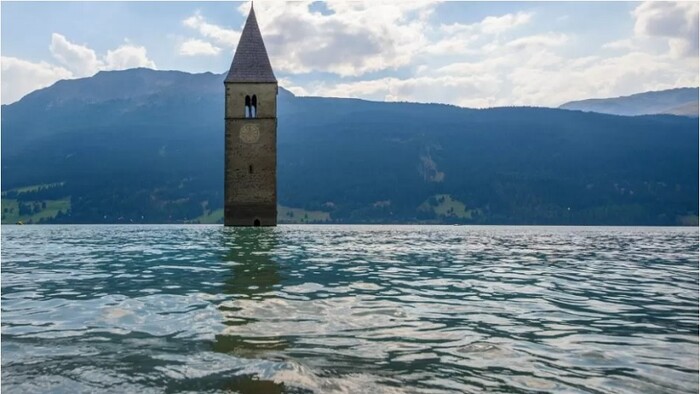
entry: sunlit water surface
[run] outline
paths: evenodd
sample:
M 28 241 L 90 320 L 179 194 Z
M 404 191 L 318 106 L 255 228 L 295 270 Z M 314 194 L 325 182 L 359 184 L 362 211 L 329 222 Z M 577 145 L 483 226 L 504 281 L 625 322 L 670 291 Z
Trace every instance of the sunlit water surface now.
M 692 229 L 385 226 L 284 226 L 261 229 L 226 229 L 220 226 L 2 226 L 2 392 L 206 392 L 237 391 L 247 393 L 306 392 L 581 392 L 639 393 L 698 392 L 698 231 Z

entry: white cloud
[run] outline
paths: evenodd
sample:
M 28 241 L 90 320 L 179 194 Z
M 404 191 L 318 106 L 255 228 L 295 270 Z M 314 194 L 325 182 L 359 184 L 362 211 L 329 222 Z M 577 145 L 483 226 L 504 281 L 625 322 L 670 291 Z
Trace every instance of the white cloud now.
M 519 12 L 514 14 L 507 14 L 499 16 L 492 16 L 486 17 L 479 22 L 470 24 L 464 24 L 456 23 L 448 25 L 441 25 L 440 30 L 445 33 L 450 35 L 459 34 L 483 34 L 492 35 L 502 33 L 528 23 L 531 19 L 533 15 L 532 13 Z
M 349 97 L 370 99 L 386 101 L 406 101 L 430 103 L 447 103 L 472 107 L 485 107 L 497 104 L 497 100 L 494 95 L 499 89 L 500 82 L 495 75 L 481 74 L 480 75 L 460 76 L 443 75 L 439 76 L 429 76 L 401 79 L 391 77 L 357 82 L 336 84 L 331 86 L 321 85 L 315 86 L 310 94 L 335 97 Z
M 502 16 L 488 17 L 486 18 L 480 23 L 481 29 L 484 33 L 491 34 L 498 34 L 527 23 L 531 20 L 532 14 L 528 13 L 519 12 L 515 14 L 507 14 Z
M 121 46 L 114 50 L 108 50 L 108 51 L 105 57 L 105 65 L 103 69 L 108 70 L 120 70 L 139 67 L 156 68 L 155 62 L 148 58 L 146 48 L 142 46 L 136 46 L 128 44 Z
M 137 67 L 157 68 L 155 62 L 148 58 L 146 48 L 127 43 L 107 52 L 101 59 L 94 50 L 84 45 L 75 44 L 59 33 L 53 33 L 49 49 L 53 57 L 61 66 L 44 62 L 36 63 L 12 57 L 2 57 L 2 103 L 7 104 L 18 100 L 29 92 L 48 86 L 61 79 L 79 78 L 93 75 L 100 70 L 118 70 Z
M 82 77 L 94 75 L 97 71 L 104 70 L 117 70 L 138 67 L 156 68 L 155 62 L 148 58 L 146 48 L 142 46 L 138 46 L 130 44 L 124 44 L 113 50 L 108 50 L 106 55 L 101 59 L 97 56 L 95 51 L 87 46 L 75 44 L 71 42 L 64 36 L 53 32 L 50 50 L 55 59 L 71 71 L 74 77 Z
M 577 35 L 572 31 L 533 32 L 528 26 L 528 35 L 518 37 L 516 27 L 528 24 L 534 18 L 532 13 L 517 13 L 485 18 L 477 23 L 442 25 L 433 30 L 429 44 L 417 49 L 409 62 L 416 71 L 413 75 L 401 78 L 387 77 L 361 81 L 332 83 L 326 82 L 312 82 L 300 87 L 311 94 L 395 101 L 437 102 L 476 107 L 514 105 L 557 106 L 567 101 L 595 97 L 609 97 L 684 86 L 698 86 L 698 57 L 688 50 L 691 41 L 689 32 L 696 31 L 693 37 L 697 41 L 697 4 L 644 5 L 635 10 L 636 30 L 629 35 L 603 45 L 606 51 L 578 56 L 570 50 L 569 44 L 579 42 L 587 37 Z M 657 44 L 645 43 L 651 34 L 667 40 L 670 50 L 662 54 Z M 671 19 L 678 25 L 673 28 L 664 25 Z M 441 61 L 427 55 L 443 55 Z M 681 52 L 685 58 L 678 57 Z
M 221 48 L 215 46 L 208 42 L 202 40 L 196 39 L 189 39 L 181 44 L 179 49 L 179 53 L 184 56 L 192 56 L 205 55 L 210 56 L 217 55 L 221 52 Z
M 498 73 L 500 69 L 505 68 L 510 65 L 510 60 L 505 57 L 487 57 L 481 60 L 470 62 L 460 62 L 452 63 L 438 68 L 433 72 L 437 75 L 454 75 L 459 76 L 479 74 L 494 74 Z
M 452 55 L 450 56 L 459 55 L 475 55 L 479 53 L 479 48 L 473 47 L 472 44 L 477 40 L 478 36 L 475 35 L 470 37 L 456 37 L 454 36 L 445 38 L 430 44 L 421 51 L 422 54 L 427 55 Z
M 631 50 L 637 47 L 633 39 L 626 38 L 624 39 L 616 40 L 603 44 L 602 48 L 606 49 L 617 50 Z
M 426 53 L 438 55 L 473 54 L 478 54 L 480 50 L 484 49 L 489 50 L 489 48 L 472 48 L 469 46 L 481 39 L 485 38 L 489 39 L 528 23 L 532 20 L 533 13 L 519 12 L 497 16 L 490 16 L 485 18 L 478 22 L 470 24 L 464 24 L 456 23 L 448 25 L 442 25 L 438 28 L 442 36 L 425 49 Z
M 375 71 L 393 69 L 410 64 L 420 49 L 429 43 L 425 35 L 427 22 L 418 17 L 409 17 L 410 12 L 425 15 L 434 7 L 434 3 L 406 2 L 383 2 L 378 3 L 333 1 L 325 3 L 331 14 L 309 13 L 308 8 L 311 2 L 297 3 L 285 3 L 285 8 L 266 4 L 267 8 L 261 11 L 261 28 L 266 32 L 272 56 L 276 58 L 281 69 L 293 72 L 326 71 L 343 76 L 357 76 Z
M 304 88 L 295 84 L 291 79 L 287 78 L 279 78 L 278 81 L 279 85 L 290 91 L 297 96 L 308 96 L 309 92 Z
M 49 86 L 59 80 L 72 77 L 72 73 L 67 69 L 44 62 L 35 63 L 12 57 L 1 56 L 0 59 L 0 67 L 2 75 L 1 91 L 2 99 L 2 104 L 8 104 L 16 101 L 32 91 Z
M 637 51 L 609 57 L 592 56 L 576 57 L 565 57 L 557 53 L 565 39 L 546 36 L 527 36 L 519 43 L 494 44 L 492 51 L 487 55 L 469 62 L 457 62 L 432 69 L 422 66 L 419 75 L 403 79 L 389 78 L 334 84 L 316 84 L 309 89 L 311 94 L 393 101 L 439 102 L 471 107 L 483 107 L 513 105 L 548 106 L 554 107 L 571 100 L 598 97 L 607 97 L 631 94 L 646 91 L 698 85 L 697 59 L 681 61 L 670 56 Z M 513 45 L 521 48 L 514 52 Z
M 67 40 L 65 36 L 53 32 L 49 49 L 56 60 L 70 70 L 77 77 L 90 76 L 94 74 L 102 67 L 102 63 L 97 57 L 95 51 L 83 45 L 74 44 Z
M 439 102 L 475 107 L 513 105 L 555 106 L 574 99 L 629 94 L 639 91 L 698 85 L 698 3 L 642 3 L 629 16 L 635 23 L 626 36 L 610 37 L 608 43 L 594 43 L 600 50 L 590 49 L 588 31 L 572 28 L 576 23 L 563 23 L 563 18 L 553 17 L 554 24 L 540 25 L 532 12 L 515 12 L 485 17 L 475 23 L 442 25 L 431 17 L 439 3 L 414 1 L 352 1 L 333 0 L 323 3 L 323 13 L 309 0 L 295 2 L 256 2 L 256 14 L 273 65 L 282 86 L 300 95 L 325 95 L 399 101 Z M 51 75 L 85 76 L 102 69 L 117 69 L 141 66 L 155 67 L 145 48 L 127 43 L 101 56 L 87 46 L 71 42 L 57 32 L 52 38 L 51 49 L 57 64 L 33 64 Z M 215 25 L 198 12 L 181 21 L 195 36 L 180 41 L 177 50 L 183 56 L 215 56 L 234 49 L 240 37 L 240 30 Z M 244 3 L 237 9 L 244 15 L 248 14 L 250 3 Z M 578 54 L 572 47 L 582 45 L 589 48 Z M 569 22 L 576 18 L 575 14 L 567 15 Z M 401 70 L 399 78 L 393 70 Z
M 510 48 L 519 49 L 519 50 L 536 48 L 541 47 L 554 47 L 563 45 L 567 42 L 568 38 L 565 34 L 549 33 L 545 34 L 522 37 L 509 42 L 507 45 Z
M 238 31 L 228 29 L 206 22 L 204 18 L 198 13 L 184 20 L 183 24 L 188 27 L 196 30 L 203 36 L 214 41 L 219 46 L 229 48 L 234 48 L 237 44 L 240 37 L 240 32 Z
M 341 76 L 357 76 L 375 71 L 393 69 L 410 64 L 415 55 L 430 42 L 425 35 L 427 20 L 436 2 L 359 2 L 329 1 L 324 4 L 330 13 L 311 12 L 309 8 L 313 1 L 274 3 L 270 2 L 256 3 L 256 15 L 274 68 L 282 72 L 303 73 L 317 71 L 334 73 Z M 219 46 L 236 46 L 240 32 L 223 28 L 208 22 L 198 13 L 182 21 L 186 26 L 196 29 L 202 36 L 212 40 Z M 251 5 L 245 3 L 238 8 L 241 13 L 247 15 Z
M 698 56 L 699 36 L 699 3 L 695 1 L 691 2 L 675 2 L 665 1 L 657 2 L 647 1 L 638 6 L 632 13 L 635 19 L 635 33 L 640 36 L 657 37 L 667 39 L 670 52 L 674 57 L 691 56 Z

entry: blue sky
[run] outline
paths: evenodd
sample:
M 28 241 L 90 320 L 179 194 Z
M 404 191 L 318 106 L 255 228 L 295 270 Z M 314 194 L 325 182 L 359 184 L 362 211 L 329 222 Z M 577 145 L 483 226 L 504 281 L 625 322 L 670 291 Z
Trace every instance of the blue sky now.
M 488 2 L 345 1 L 315 2 L 256 1 L 256 13 L 279 83 L 299 95 L 340 96 L 392 101 L 439 102 L 474 107 L 513 105 L 555 106 L 570 100 L 631 94 L 642 91 L 698 85 L 698 2 Z M 98 71 L 140 67 L 222 73 L 228 69 L 250 2 L 9 2 L 0 3 L 1 27 L 2 104 L 14 102 L 29 92 L 63 79 L 89 77 Z

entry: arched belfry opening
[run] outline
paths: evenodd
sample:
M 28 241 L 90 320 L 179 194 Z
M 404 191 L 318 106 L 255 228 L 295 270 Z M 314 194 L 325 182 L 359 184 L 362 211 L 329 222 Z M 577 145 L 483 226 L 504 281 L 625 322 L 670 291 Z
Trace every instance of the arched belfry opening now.
M 248 95 L 246 95 L 245 98 L 245 118 L 250 118 L 252 113 L 251 108 L 251 97 Z
M 225 92 L 225 145 L 223 150 L 225 155 L 224 210 L 224 226 L 275 226 L 277 222 L 277 104 L 278 84 L 271 66 L 252 5 L 241 34 L 229 71 L 224 80 Z M 263 112 L 259 111 L 259 106 L 263 106 Z

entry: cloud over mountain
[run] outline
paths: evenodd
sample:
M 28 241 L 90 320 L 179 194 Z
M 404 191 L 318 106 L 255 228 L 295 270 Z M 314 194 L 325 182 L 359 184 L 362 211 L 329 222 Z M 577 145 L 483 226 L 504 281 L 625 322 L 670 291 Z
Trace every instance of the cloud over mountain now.
M 52 33 L 49 48 L 52 56 L 60 65 L 52 64 L 44 61 L 40 62 L 33 62 L 12 57 L 1 56 L 0 60 L 3 75 L 2 90 L 2 103 L 12 103 L 32 91 L 49 86 L 59 80 L 91 76 L 102 70 L 121 70 L 138 67 L 156 68 L 155 62 L 148 57 L 146 48 L 128 43 L 108 51 L 104 56 L 99 57 L 94 50 L 85 45 L 73 43 L 60 33 Z
M 625 95 L 644 90 L 656 90 L 698 85 L 698 3 L 688 2 L 609 3 L 516 3 L 397 1 L 305 1 L 293 2 L 255 2 L 257 17 L 276 76 L 295 93 L 399 101 L 436 102 L 477 107 L 513 105 L 557 106 L 561 103 L 588 97 Z M 186 3 L 170 4 L 122 3 L 128 22 L 109 19 L 110 41 L 103 41 L 103 35 L 82 36 L 65 26 L 52 27 L 49 34 L 37 40 L 44 51 L 25 56 L 19 48 L 8 52 L 6 42 L 14 43 L 12 34 L 3 43 L 3 59 L 12 57 L 23 62 L 7 63 L 6 68 L 29 67 L 12 79 L 3 78 L 3 103 L 9 103 L 52 80 L 90 76 L 97 71 L 141 66 L 201 72 L 224 72 L 229 66 L 251 3 L 245 2 L 236 6 L 202 3 L 192 6 Z M 3 16 L 3 31 L 21 31 L 10 16 Z M 85 20 L 85 29 L 104 30 L 104 26 L 89 26 L 93 19 Z M 143 13 L 151 12 L 146 23 L 135 21 Z M 42 78 L 31 79 L 32 73 L 41 73 Z M 23 4 L 18 8 L 37 10 Z
M 26 94 L 34 90 L 46 87 L 61 79 L 66 79 L 71 78 L 73 74 L 68 69 L 45 62 L 38 62 L 36 63 L 12 57 L 1 56 L 0 59 L 0 64 L 2 76 L 1 92 L 3 103 L 9 103 L 17 101 Z

